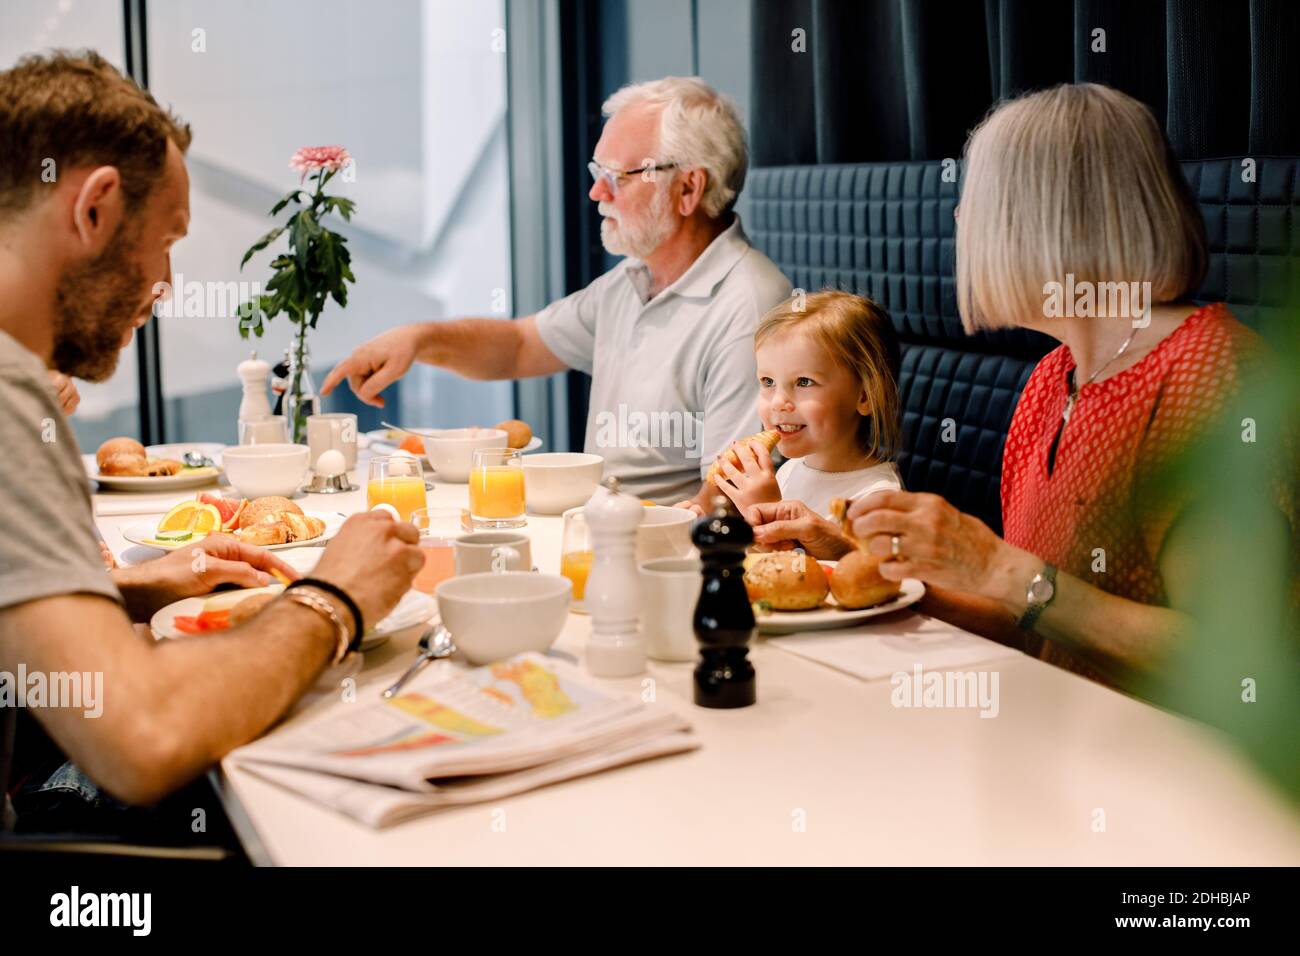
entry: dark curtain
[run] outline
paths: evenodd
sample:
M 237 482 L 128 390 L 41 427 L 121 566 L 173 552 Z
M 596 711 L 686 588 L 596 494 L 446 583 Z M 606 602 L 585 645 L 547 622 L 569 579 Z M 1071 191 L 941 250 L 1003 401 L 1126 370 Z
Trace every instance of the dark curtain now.
M 937 159 L 959 156 L 968 132 L 999 99 L 1065 82 L 1097 82 L 1113 86 L 1146 103 L 1165 126 L 1181 159 L 1250 155 L 1294 155 L 1300 152 L 1300 1 L 1281 0 L 752 0 L 753 44 L 752 163 L 767 166 Z

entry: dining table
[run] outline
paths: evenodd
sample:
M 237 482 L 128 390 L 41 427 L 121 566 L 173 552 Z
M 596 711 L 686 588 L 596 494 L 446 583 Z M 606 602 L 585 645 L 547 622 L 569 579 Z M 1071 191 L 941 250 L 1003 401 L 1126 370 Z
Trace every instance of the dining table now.
M 789 649 L 799 635 L 776 642 L 758 634 L 749 652 L 757 674 L 757 704 L 739 709 L 707 709 L 693 704 L 693 663 L 648 661 L 644 674 L 619 679 L 588 678 L 604 688 L 670 708 L 691 724 L 699 749 L 573 779 L 496 801 L 441 810 L 375 830 L 223 761 L 211 771 L 212 782 L 250 860 L 259 865 L 1232 865 L 1300 865 L 1300 823 L 1293 807 L 1228 739 L 1209 727 L 1009 648 L 990 648 L 991 658 L 974 669 L 998 674 L 996 715 L 970 707 L 902 707 L 889 677 L 867 680 Z M 161 553 L 126 541 L 121 530 L 142 516 L 120 512 L 177 502 L 196 491 L 147 497 L 96 491 L 96 526 L 120 564 L 137 564 Z M 411 664 L 422 628 L 415 626 L 365 654 L 356 693 L 377 695 Z M 562 517 L 529 513 L 521 532 L 529 536 L 534 565 L 543 573 L 559 572 Z M 297 498 L 304 511 L 349 514 L 365 510 L 366 450 L 351 475 L 357 491 Z M 550 653 L 581 666 L 592 623 L 589 616 L 572 611 Z M 451 513 L 467 507 L 467 487 L 430 475 L 429 506 Z M 927 619 L 911 609 L 876 619 L 870 641 L 914 633 Z

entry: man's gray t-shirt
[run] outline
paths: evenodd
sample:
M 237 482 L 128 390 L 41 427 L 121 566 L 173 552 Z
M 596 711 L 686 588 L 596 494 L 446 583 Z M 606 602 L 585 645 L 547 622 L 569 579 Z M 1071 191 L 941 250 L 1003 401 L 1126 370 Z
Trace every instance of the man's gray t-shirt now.
M 96 593 L 120 602 L 120 595 L 107 573 L 97 545 L 88 480 L 75 437 L 49 387 L 47 373 L 40 359 L 5 332 L 0 331 L 0 610 L 38 599 L 69 593 Z M 3 795 L 12 754 L 7 752 L 17 708 L 0 708 L 0 799 Z M 0 658 L 0 670 L 16 676 L 20 664 L 29 665 L 30 661 Z M 22 634 L 22 642 L 40 641 L 41 634 Z M 14 647 L 13 635 L 6 635 L 5 645 Z M 8 627 L 0 615 L 0 627 Z
M 569 366 L 593 376 L 584 448 L 605 458 L 605 475 L 618 477 L 626 491 L 667 504 L 695 495 L 706 469 L 728 443 L 759 430 L 756 405 L 758 391 L 753 337 L 760 317 L 790 294 L 791 285 L 775 264 L 749 244 L 737 217 L 675 282 L 650 300 L 648 270 L 639 260 L 626 259 L 585 288 L 545 307 L 535 318 L 544 345 Z
M 38 357 L 0 330 L 0 478 L 0 609 L 48 596 L 81 592 L 101 594 L 120 601 L 119 593 L 106 572 L 97 544 L 88 478 L 72 428 L 63 415 L 48 384 L 47 372 Z

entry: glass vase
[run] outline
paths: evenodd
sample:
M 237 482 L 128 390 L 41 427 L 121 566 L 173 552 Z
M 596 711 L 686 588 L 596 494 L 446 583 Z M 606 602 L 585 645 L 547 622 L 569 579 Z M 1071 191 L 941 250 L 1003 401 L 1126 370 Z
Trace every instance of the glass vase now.
M 298 444 L 307 444 L 307 417 L 317 414 L 319 401 L 310 372 L 310 352 L 306 342 L 305 328 L 296 338 L 290 351 L 287 389 L 285 395 L 284 413 L 288 426 L 291 442 Z

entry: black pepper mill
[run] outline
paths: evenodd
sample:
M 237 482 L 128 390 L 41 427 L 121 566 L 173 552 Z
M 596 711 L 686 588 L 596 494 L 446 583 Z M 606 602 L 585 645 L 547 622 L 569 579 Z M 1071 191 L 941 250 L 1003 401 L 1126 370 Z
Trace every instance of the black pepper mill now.
M 700 706 L 714 708 L 739 708 L 756 703 L 756 680 L 754 668 L 747 657 L 747 647 L 755 628 L 755 620 L 743 581 L 743 563 L 747 547 L 753 540 L 752 529 L 724 495 L 714 497 L 714 512 L 694 524 L 692 539 L 699 550 L 703 568 L 703 583 L 694 618 L 694 630 L 701 647 L 701 660 L 694 671 L 694 702 Z

